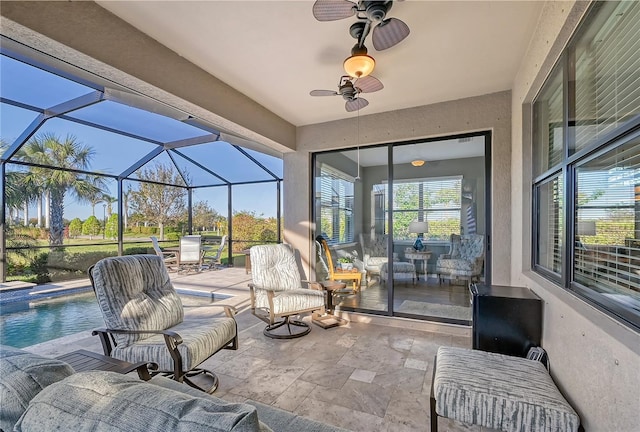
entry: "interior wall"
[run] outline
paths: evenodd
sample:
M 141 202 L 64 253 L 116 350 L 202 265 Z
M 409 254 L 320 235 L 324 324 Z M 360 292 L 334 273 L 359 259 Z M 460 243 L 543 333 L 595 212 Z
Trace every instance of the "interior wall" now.
M 514 83 L 512 98 L 512 119 L 513 131 L 512 154 L 512 244 L 510 249 L 513 255 L 511 284 L 531 287 L 544 301 L 543 346 L 549 354 L 553 378 L 580 416 L 586 431 L 637 431 L 640 423 L 640 398 L 638 391 L 640 384 L 640 334 L 623 325 L 581 300 L 531 271 L 531 129 L 528 122 L 531 117 L 531 103 L 586 10 L 590 2 L 566 2 L 546 2 L 535 33 Z
M 480 157 L 468 158 L 446 160 L 430 161 L 421 167 L 415 167 L 410 164 L 394 164 L 394 180 L 411 179 L 423 179 L 456 176 L 462 175 L 465 181 L 472 182 L 475 187 L 477 207 L 477 219 L 478 233 L 484 233 L 485 219 L 485 206 L 484 158 Z M 364 212 L 363 225 L 366 231 L 368 227 L 372 226 L 371 211 L 367 210 L 372 208 L 371 193 L 374 185 L 386 182 L 388 178 L 387 166 L 363 168 L 362 182 L 363 186 L 363 204 Z

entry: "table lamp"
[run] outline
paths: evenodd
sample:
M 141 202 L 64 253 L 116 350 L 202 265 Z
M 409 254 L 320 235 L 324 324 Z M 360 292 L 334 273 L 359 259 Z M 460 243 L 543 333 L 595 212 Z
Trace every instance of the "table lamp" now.
M 425 247 L 422 242 L 422 234 L 428 232 L 428 221 L 412 221 L 409 226 L 409 233 L 414 233 L 419 235 L 413 245 L 413 248 L 418 251 L 421 251 L 425 249 Z

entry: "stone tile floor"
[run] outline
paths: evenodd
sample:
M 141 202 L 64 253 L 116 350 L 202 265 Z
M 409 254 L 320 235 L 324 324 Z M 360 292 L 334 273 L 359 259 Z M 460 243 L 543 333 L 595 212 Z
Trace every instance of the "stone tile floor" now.
M 444 326 L 434 327 L 437 331 L 423 331 L 419 323 L 401 319 L 390 319 L 381 325 L 367 317 L 350 316 L 351 321 L 348 325 L 325 330 L 313 324 L 311 334 L 294 340 L 272 340 L 261 334 L 265 324 L 250 313 L 247 283 L 251 280 L 242 269 L 235 268 L 188 275 L 171 275 L 176 287 L 234 295 L 223 302 L 234 306 L 238 309 L 239 347 L 237 351 L 223 350 L 201 365 L 216 372 L 220 379 L 220 386 L 214 395 L 229 401 L 240 402 L 251 399 L 324 422 L 355 431 L 429 431 L 429 398 L 434 355 L 440 345 L 470 347 L 470 337 L 456 328 Z M 56 356 L 79 349 L 101 352 L 99 341 L 86 332 L 26 348 L 43 355 Z M 439 431 L 479 431 L 483 429 L 440 418 Z M 186 302 L 186 313 L 195 315 L 220 313 L 220 309 L 207 306 L 191 306 Z M 303 318 L 309 323 L 310 316 Z

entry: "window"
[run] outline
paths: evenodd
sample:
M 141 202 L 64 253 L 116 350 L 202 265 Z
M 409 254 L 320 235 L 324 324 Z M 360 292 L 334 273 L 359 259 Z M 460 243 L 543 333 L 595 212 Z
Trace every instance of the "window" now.
M 538 203 L 537 218 L 538 225 L 536 230 L 537 234 L 537 242 L 538 246 L 536 256 L 536 263 L 546 271 L 551 272 L 558 280 L 560 277 L 561 269 L 562 233 L 562 219 L 563 215 L 562 194 L 562 178 L 557 175 L 539 185 L 536 190 L 536 202 Z
M 562 285 L 628 325 L 640 329 L 640 2 L 595 2 L 534 103 L 534 113 L 533 184 L 534 210 L 533 265 L 536 271 Z
M 461 228 L 461 198 L 462 177 L 438 178 L 395 181 L 393 187 L 393 200 L 394 240 L 415 238 L 415 234 L 409 233 L 408 229 L 410 222 L 415 220 L 428 222 L 429 232 L 424 234 L 424 238 L 428 240 L 448 240 L 451 233 L 460 234 Z M 375 189 L 381 189 L 381 184 Z
M 331 244 L 339 243 L 352 242 L 354 238 L 353 206 L 354 196 L 354 179 L 342 172 L 326 164 L 321 164 L 320 169 L 320 176 L 316 179 L 319 183 L 316 188 L 319 194 L 320 212 L 320 233 Z

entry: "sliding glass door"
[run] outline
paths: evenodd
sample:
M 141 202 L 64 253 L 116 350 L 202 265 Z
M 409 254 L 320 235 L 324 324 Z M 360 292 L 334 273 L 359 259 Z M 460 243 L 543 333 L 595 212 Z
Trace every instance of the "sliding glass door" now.
M 342 262 L 362 272 L 362 284 L 358 289 L 333 300 L 343 309 L 464 324 L 471 320 L 469 286 L 473 282 L 486 282 L 486 190 L 485 152 L 489 145 L 489 133 L 473 136 L 327 152 L 315 155 L 315 235 L 327 240 L 333 269 L 327 268 L 327 251 L 317 247 L 316 272 L 318 280 L 340 277 Z

